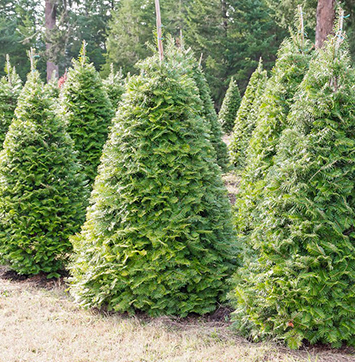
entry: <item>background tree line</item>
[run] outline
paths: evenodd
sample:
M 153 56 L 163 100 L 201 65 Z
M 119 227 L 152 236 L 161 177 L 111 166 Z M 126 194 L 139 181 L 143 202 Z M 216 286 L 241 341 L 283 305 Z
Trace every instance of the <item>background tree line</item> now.
M 26 51 L 31 47 L 35 47 L 39 53 L 38 68 L 44 78 L 50 78 L 53 69 L 57 69 L 60 77 L 78 54 L 83 40 L 87 41 L 87 54 L 98 70 L 107 76 L 111 62 L 116 69 L 122 68 L 124 74 L 128 72 L 136 73 L 135 63 L 153 53 L 147 43 L 154 44 L 155 12 L 153 0 L 44 0 L 40 2 L 33 0 L 0 0 L 0 69 L 4 68 L 6 54 L 10 55 L 11 61 L 15 66 L 21 78 L 24 79 L 30 68 Z M 256 68 L 260 57 L 262 57 L 265 69 L 270 69 L 274 62 L 277 50 L 286 33 L 288 25 L 292 22 L 298 4 L 303 4 L 305 20 L 310 27 L 307 31 L 309 38 L 314 38 L 316 24 L 315 19 L 317 0 L 177 0 L 165 0 L 160 2 L 165 35 L 169 33 L 195 52 L 196 57 L 200 57 L 217 106 L 221 104 L 225 92 L 232 75 L 243 93 L 252 71 Z M 353 24 L 354 0 L 346 0 L 344 5 L 347 13 L 351 15 L 347 31 L 350 40 L 355 28 Z M 351 53 L 355 53 L 355 41 L 350 41 Z M 180 40 L 181 31 L 183 36 Z

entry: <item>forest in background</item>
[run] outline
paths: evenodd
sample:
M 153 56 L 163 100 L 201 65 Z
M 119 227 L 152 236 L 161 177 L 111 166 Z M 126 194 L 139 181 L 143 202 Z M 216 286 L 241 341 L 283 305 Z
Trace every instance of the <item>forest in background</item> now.
M 87 44 L 87 55 L 104 77 L 108 74 L 112 62 L 116 70 L 122 68 L 124 74 L 137 72 L 135 66 L 136 62 L 152 54 L 152 48 L 146 44 L 154 45 L 155 19 L 154 0 L 44 0 L 39 2 L 34 0 L 0 0 L 0 75 L 4 74 L 5 57 L 7 53 L 23 81 L 30 68 L 27 52 L 33 46 L 38 52 L 38 68 L 43 78 L 46 78 L 47 61 L 51 61 L 58 66 L 59 77 L 71 64 L 71 59 L 78 57 L 83 39 Z M 268 70 L 273 66 L 279 46 L 286 35 L 288 26 L 292 23 L 298 3 L 303 5 L 307 34 L 310 39 L 314 39 L 316 0 L 192 0 L 163 0 L 161 4 L 162 19 L 165 35 L 169 34 L 180 39 L 180 30 L 186 47 L 191 47 L 197 58 L 201 58 L 217 109 L 219 108 L 231 77 L 236 80 L 243 94 L 250 75 L 257 66 L 260 57 L 263 58 L 264 67 Z M 355 27 L 353 20 L 354 0 L 347 0 L 342 4 L 350 18 L 346 21 L 348 37 L 350 41 L 351 53 L 355 54 L 355 41 L 353 35 Z

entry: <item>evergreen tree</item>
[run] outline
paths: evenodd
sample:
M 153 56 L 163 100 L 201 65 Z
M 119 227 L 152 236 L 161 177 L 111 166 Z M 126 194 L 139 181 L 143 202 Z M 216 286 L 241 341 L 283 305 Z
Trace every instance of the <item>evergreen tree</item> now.
M 122 70 L 121 68 L 119 72 L 114 72 L 113 65 L 111 62 L 111 70 L 109 75 L 107 78 L 103 80 L 103 85 L 106 92 L 115 110 L 117 108 L 123 94 L 125 90 L 124 79 L 122 74 Z
M 84 193 L 83 183 L 79 173 L 79 167 L 74 154 L 72 141 L 66 132 L 66 128 L 64 124 L 56 115 L 52 107 L 52 102 L 44 90 L 44 84 L 41 82 L 39 72 L 33 69 L 29 74 L 27 82 L 20 95 L 16 115 L 7 133 L 0 159 L 0 259 L 20 274 L 36 274 L 42 271 L 54 275 L 63 268 L 72 246 L 68 238 L 79 229 L 84 217 L 84 210 L 82 201 Z
M 199 94 L 203 104 L 202 113 L 203 118 L 207 121 L 210 135 L 210 139 L 213 146 L 215 150 L 217 159 L 217 163 L 220 167 L 223 172 L 228 171 L 229 167 L 229 159 L 228 150 L 226 145 L 222 139 L 223 134 L 221 126 L 218 121 L 218 117 L 216 113 L 210 93 L 210 90 L 206 79 L 202 70 L 200 66 L 195 65 L 193 75 L 196 84 L 199 91 Z
M 112 105 L 104 89 L 101 78 L 95 69 L 93 64 L 89 62 L 85 52 L 85 44 L 84 42 L 79 60 L 73 60 L 73 68 L 68 71 L 67 78 L 63 86 L 61 104 L 63 116 L 67 123 L 68 131 L 74 142 L 75 148 L 78 152 L 85 176 L 92 183 L 96 175 L 99 162 L 103 146 L 106 140 L 109 129 L 114 113 Z
M 271 336 L 286 340 L 291 348 L 299 347 L 302 341 L 329 343 L 339 347 L 342 343 L 355 344 L 355 241 L 354 237 L 355 203 L 355 167 L 353 151 L 354 147 L 355 119 L 353 109 L 355 102 L 355 75 L 345 45 L 339 46 L 339 37 L 333 37 L 326 44 L 324 50 L 320 50 L 310 65 L 309 71 L 301 85 L 287 121 L 292 127 L 285 130 L 281 139 L 274 165 L 267 177 L 268 186 L 264 195 L 264 201 L 259 209 L 261 223 L 253 232 L 253 244 L 258 252 L 258 258 L 249 260 L 240 272 L 237 292 L 239 305 L 235 317 L 240 325 L 247 325 L 256 336 Z
M 3 143 L 10 124 L 14 116 L 14 112 L 17 105 L 17 100 L 21 90 L 22 84 L 20 79 L 16 72 L 15 67 L 12 67 L 9 60 L 8 55 L 7 58 L 5 69 L 6 76 L 2 77 L 0 81 L 0 146 L 0 150 Z
M 60 91 L 56 71 L 54 70 L 52 74 L 52 78 L 51 79 L 45 86 L 45 88 L 47 92 L 50 97 L 57 101 L 59 99 Z M 57 105 L 57 102 L 56 103 Z
M 267 72 L 263 69 L 262 60 L 260 59 L 258 67 L 254 72 L 251 77 L 237 113 L 231 141 L 229 147 L 232 162 L 235 167 L 240 170 L 244 170 L 247 151 L 251 136 L 256 124 L 261 100 L 265 87 L 267 79 Z
M 219 121 L 223 129 L 226 134 L 230 134 L 233 129 L 237 112 L 240 106 L 241 98 L 237 82 L 232 77 L 227 91 L 224 98 L 221 109 L 218 116 L 219 117 Z
M 273 164 L 273 160 L 279 140 L 280 135 L 287 125 L 287 116 L 291 105 L 293 101 L 293 97 L 308 68 L 310 57 L 310 51 L 311 47 L 308 41 L 302 42 L 300 38 L 293 36 L 284 41 L 278 53 L 278 58 L 272 71 L 272 75 L 268 81 L 260 104 L 256 126 L 252 134 L 247 152 L 246 167 L 242 175 L 239 192 L 236 203 L 236 207 L 237 215 L 236 224 L 239 230 L 243 233 L 253 228 L 253 224 L 258 224 L 258 218 L 259 212 L 257 208 L 258 204 L 263 197 L 263 192 L 266 185 L 265 177 L 269 169 Z
M 142 73 L 138 76 L 132 76 L 127 83 L 127 91 L 114 120 L 110 136 L 105 146 L 91 198 L 91 204 L 81 234 L 73 238 L 76 254 L 72 269 L 71 290 L 76 300 L 85 306 L 105 306 L 118 311 L 142 310 L 152 315 L 171 314 L 184 316 L 193 312 L 201 314 L 214 310 L 217 302 L 225 295 L 227 278 L 235 268 L 236 256 L 230 206 L 219 168 L 215 162 L 215 153 L 211 144 L 206 137 L 208 130 L 206 124 L 200 116 L 202 105 L 198 95 L 198 90 L 185 65 L 176 60 L 174 51 L 167 50 L 161 65 L 157 56 L 148 59 L 141 65 Z

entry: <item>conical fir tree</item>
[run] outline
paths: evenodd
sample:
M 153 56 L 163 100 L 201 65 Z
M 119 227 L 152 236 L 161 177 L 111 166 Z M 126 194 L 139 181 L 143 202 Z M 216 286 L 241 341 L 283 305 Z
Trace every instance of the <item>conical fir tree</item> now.
M 262 60 L 260 59 L 258 67 L 251 76 L 248 85 L 241 102 L 240 106 L 236 115 L 235 124 L 233 130 L 232 139 L 229 145 L 231 160 L 234 166 L 239 170 L 243 170 L 246 165 L 245 163 L 246 159 L 247 151 L 252 133 L 255 128 L 262 96 L 267 82 L 267 72 L 263 69 Z
M 115 72 L 113 68 L 113 64 L 111 64 L 111 70 L 109 76 L 105 79 L 103 81 L 103 85 L 106 92 L 115 110 L 117 108 L 123 94 L 125 90 L 124 80 L 121 69 L 119 72 Z
M 86 46 L 84 42 L 81 52 L 79 60 L 73 60 L 73 68 L 68 71 L 67 77 L 62 92 L 61 102 L 62 114 L 67 123 L 69 133 L 75 144 L 75 148 L 78 152 L 79 158 L 83 167 L 83 171 L 87 179 L 92 183 L 97 173 L 97 169 L 102 151 L 102 148 L 106 140 L 114 113 L 112 105 L 104 89 L 102 81 L 93 64 L 89 62 L 85 52 Z
M 72 248 L 69 236 L 77 232 L 84 218 L 84 209 L 82 205 L 83 193 L 83 182 L 79 172 L 79 167 L 73 149 L 73 143 L 66 131 L 64 123 L 56 116 L 52 102 L 44 90 L 44 85 L 38 72 L 32 66 L 32 70 L 21 93 L 16 111 L 16 116 L 11 124 L 4 143 L 4 147 L 0 159 L 0 259 L 20 274 L 55 273 L 62 269 Z
M 343 343 L 355 345 L 355 235 L 354 231 L 355 209 L 355 176 L 354 149 L 355 117 L 354 113 L 355 95 L 354 85 L 355 75 L 345 44 L 339 46 L 339 37 L 332 37 L 311 63 L 309 71 L 301 85 L 288 120 L 294 127 L 285 131 L 282 137 L 275 163 L 267 179 L 269 186 L 265 193 L 265 200 L 262 205 L 261 225 L 253 232 L 254 244 L 260 254 L 259 258 L 245 267 L 237 289 L 239 305 L 235 317 L 243 324 L 250 324 L 256 335 L 274 336 L 286 340 L 291 347 L 298 347 L 304 339 L 312 342 L 330 343 L 338 347 Z
M 213 146 L 215 150 L 218 164 L 223 172 L 227 172 L 229 168 L 229 158 L 228 151 L 227 147 L 222 138 L 223 134 L 221 126 L 218 121 L 218 117 L 216 113 L 210 93 L 210 90 L 208 84 L 201 67 L 196 64 L 194 68 L 193 77 L 196 84 L 198 88 L 200 97 L 203 105 L 202 110 L 202 115 L 208 125 L 210 135 L 210 139 Z
M 81 234 L 74 238 L 76 256 L 72 268 L 71 291 L 77 301 L 86 307 L 106 305 L 109 309 L 132 312 L 136 310 L 144 311 L 151 315 L 167 314 L 184 316 L 192 312 L 201 314 L 215 310 L 217 301 L 224 298 L 226 290 L 226 279 L 235 269 L 236 256 L 230 206 L 219 168 L 215 162 L 215 152 L 206 135 L 208 131 L 205 122 L 200 116 L 202 104 L 197 95 L 199 91 L 184 64 L 178 62 L 168 51 L 161 65 L 156 55 L 141 64 L 141 75 L 131 77 L 127 84 L 127 92 L 114 120 L 110 136 L 104 148 L 100 166 L 91 197 L 91 204 Z
M 278 53 L 278 57 L 270 78 L 267 83 L 258 111 L 257 123 L 252 135 L 247 152 L 246 167 L 242 175 L 239 192 L 236 203 L 237 216 L 236 223 L 238 230 L 243 232 L 253 228 L 253 224 L 258 224 L 258 218 L 259 212 L 257 209 L 258 204 L 263 198 L 263 191 L 266 185 L 265 178 L 269 169 L 273 164 L 273 160 L 279 140 L 281 134 L 288 124 L 287 117 L 294 95 L 308 68 L 311 55 L 309 49 L 312 48 L 308 41 L 302 42 L 297 38 L 293 36 L 284 41 Z
M 17 74 L 15 68 L 11 66 L 9 56 L 7 56 L 5 70 L 6 76 L 2 77 L 0 81 L 0 149 L 1 149 L 9 126 L 14 116 L 14 112 L 17 105 L 17 100 L 19 96 L 20 92 L 22 88 L 22 84 L 21 80 Z
M 60 93 L 60 88 L 58 82 L 56 71 L 54 70 L 53 74 L 52 72 L 52 77 L 48 83 L 45 86 L 46 91 L 51 98 L 56 101 L 57 105 L 58 104 L 57 100 L 58 100 Z
M 218 116 L 219 123 L 221 124 L 223 130 L 226 134 L 230 134 L 232 132 L 234 125 L 236 116 L 241 103 L 241 98 L 240 93 L 237 82 L 232 77 L 227 91 L 224 98 L 221 109 Z

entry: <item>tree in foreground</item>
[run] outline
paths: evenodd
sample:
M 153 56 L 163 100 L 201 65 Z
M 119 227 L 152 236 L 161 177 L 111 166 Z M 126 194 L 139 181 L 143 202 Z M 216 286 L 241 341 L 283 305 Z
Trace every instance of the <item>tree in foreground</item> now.
M 119 72 L 115 72 L 113 68 L 113 64 L 111 62 L 110 72 L 109 76 L 105 79 L 103 81 L 103 85 L 106 92 L 109 98 L 114 109 L 116 110 L 123 94 L 125 90 L 124 79 L 122 73 L 122 68 Z
M 232 132 L 234 125 L 236 116 L 241 102 L 241 98 L 237 82 L 232 77 L 227 91 L 224 98 L 221 109 L 219 113 L 218 118 L 223 130 L 226 134 L 230 134 Z
M 258 67 L 251 76 L 246 90 L 243 97 L 235 119 L 232 137 L 229 147 L 232 162 L 235 167 L 240 170 L 243 170 L 246 165 L 245 162 L 247 154 L 247 151 L 252 133 L 255 128 L 262 96 L 267 82 L 267 72 L 263 69 L 262 60 L 260 59 Z
M 85 44 L 84 42 L 79 60 L 73 60 L 73 68 L 68 71 L 67 78 L 63 87 L 61 101 L 62 114 L 67 123 L 69 135 L 72 137 L 82 165 L 84 174 L 91 184 L 95 178 L 103 146 L 106 140 L 114 113 L 112 105 L 103 87 L 102 81 L 93 64 L 89 62 L 85 52 Z
M 223 300 L 227 289 L 226 280 L 235 268 L 236 256 L 230 206 L 219 168 L 215 162 L 215 152 L 206 135 L 208 131 L 205 121 L 200 117 L 202 106 L 196 85 L 183 63 L 177 62 L 168 50 L 162 64 L 156 55 L 141 64 L 141 75 L 131 77 L 127 84 L 127 91 L 114 120 L 110 136 L 104 148 L 98 175 L 95 182 L 85 223 L 80 234 L 74 238 L 75 258 L 72 266 L 71 291 L 77 301 L 85 307 L 104 306 L 120 312 L 140 310 L 152 315 L 186 315 L 193 312 L 201 314 L 213 311 L 218 301 Z
M 344 343 L 355 345 L 355 236 L 354 232 L 355 208 L 355 177 L 354 148 L 355 116 L 353 111 L 355 102 L 355 74 L 345 45 L 339 45 L 339 37 L 333 37 L 324 44 L 324 50 L 319 50 L 297 94 L 287 122 L 294 127 L 284 130 L 275 161 L 275 165 L 270 171 L 267 179 L 268 187 L 264 195 L 265 199 L 260 208 L 262 223 L 252 232 L 253 244 L 258 253 L 258 258 L 250 259 L 239 274 L 237 291 L 238 305 L 235 316 L 240 326 L 245 326 L 257 337 L 274 337 L 286 340 L 290 347 L 297 348 L 303 341 L 329 343 L 338 347 Z
M 20 78 L 17 74 L 15 68 L 11 66 L 10 61 L 7 55 L 6 62 L 5 71 L 6 75 L 0 79 L 0 140 L 1 148 L 10 124 L 14 116 L 14 112 L 17 105 L 17 100 L 19 96 L 20 92 L 22 88 L 22 83 Z
M 77 232 L 85 216 L 82 201 L 84 195 L 83 182 L 79 173 L 80 169 L 73 150 L 73 143 L 67 133 L 64 123 L 56 116 L 52 102 L 45 90 L 38 71 L 33 69 L 28 75 L 28 79 L 20 95 L 16 112 L 16 116 L 11 124 L 4 143 L 4 147 L 0 157 L 0 260 L 6 263 L 14 270 L 21 274 L 36 274 L 40 272 L 50 273 L 54 275 L 63 268 L 68 258 L 68 253 L 73 249 L 68 237 Z

